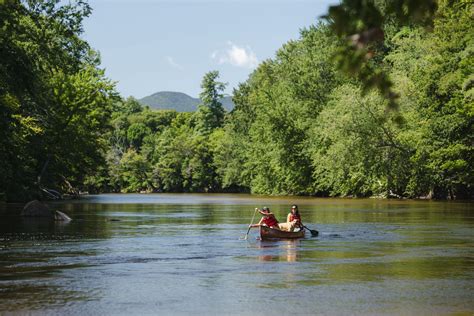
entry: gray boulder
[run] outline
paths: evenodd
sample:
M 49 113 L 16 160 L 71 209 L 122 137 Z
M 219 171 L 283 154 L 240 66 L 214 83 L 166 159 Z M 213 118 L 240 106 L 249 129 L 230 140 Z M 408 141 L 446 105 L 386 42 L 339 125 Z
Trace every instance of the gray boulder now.
M 64 213 L 60 211 L 55 211 L 54 217 L 55 221 L 59 221 L 68 222 L 72 220 L 69 216 Z

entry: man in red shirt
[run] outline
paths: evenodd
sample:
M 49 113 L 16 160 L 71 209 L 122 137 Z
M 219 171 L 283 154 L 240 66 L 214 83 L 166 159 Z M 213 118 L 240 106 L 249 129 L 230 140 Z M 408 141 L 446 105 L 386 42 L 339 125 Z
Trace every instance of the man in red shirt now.
M 248 227 L 254 227 L 267 226 L 274 229 L 280 229 L 278 221 L 273 213 L 271 213 L 269 208 L 267 207 L 263 207 L 263 209 L 258 211 L 263 215 L 263 218 L 258 222 L 260 223 L 251 225 Z

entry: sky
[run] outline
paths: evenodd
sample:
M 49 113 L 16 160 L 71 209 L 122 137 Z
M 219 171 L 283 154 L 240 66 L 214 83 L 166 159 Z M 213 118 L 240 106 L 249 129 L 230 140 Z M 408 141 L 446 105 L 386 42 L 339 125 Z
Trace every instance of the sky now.
M 159 91 L 180 91 L 196 98 L 200 91 L 200 83 L 205 73 L 212 70 L 219 70 L 221 81 L 229 83 L 225 92 L 230 95 L 239 82 L 244 82 L 261 61 L 274 57 L 276 50 L 290 39 L 298 39 L 300 29 L 317 23 L 318 18 L 326 13 L 329 5 L 339 2 L 335 0 L 162 0 L 88 0 L 93 9 L 92 15 L 84 21 L 84 37 L 94 49 L 100 52 L 102 63 L 108 77 L 117 82 L 117 88 L 123 97 L 133 96 L 137 98 L 141 98 Z

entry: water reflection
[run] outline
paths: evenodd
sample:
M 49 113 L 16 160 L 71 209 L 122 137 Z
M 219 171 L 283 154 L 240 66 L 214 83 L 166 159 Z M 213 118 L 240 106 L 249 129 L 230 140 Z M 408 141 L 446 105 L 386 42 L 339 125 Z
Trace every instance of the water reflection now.
M 276 261 L 297 262 L 297 256 L 299 245 L 300 240 L 281 240 L 279 241 L 259 241 L 257 244 L 257 248 L 263 250 L 267 248 L 278 248 L 278 255 L 270 254 L 266 254 L 258 256 L 258 261 Z

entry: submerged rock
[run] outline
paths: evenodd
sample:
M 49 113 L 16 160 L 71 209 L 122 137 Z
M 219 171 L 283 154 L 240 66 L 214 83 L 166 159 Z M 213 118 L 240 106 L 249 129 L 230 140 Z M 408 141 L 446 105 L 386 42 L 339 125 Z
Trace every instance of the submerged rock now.
M 44 204 L 37 200 L 33 200 L 33 201 L 28 202 L 23 209 L 21 213 L 22 216 L 27 217 L 45 217 L 52 218 L 54 217 L 54 213 Z
M 48 206 L 37 200 L 34 200 L 27 203 L 21 212 L 21 216 L 26 217 L 48 218 L 57 221 L 67 222 L 72 221 L 70 217 L 64 213 L 60 211 L 52 211 Z

